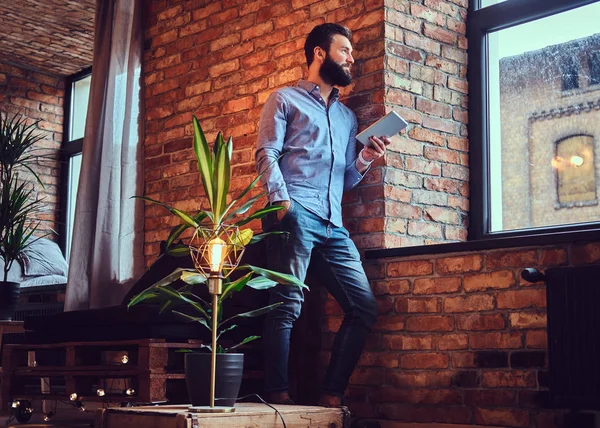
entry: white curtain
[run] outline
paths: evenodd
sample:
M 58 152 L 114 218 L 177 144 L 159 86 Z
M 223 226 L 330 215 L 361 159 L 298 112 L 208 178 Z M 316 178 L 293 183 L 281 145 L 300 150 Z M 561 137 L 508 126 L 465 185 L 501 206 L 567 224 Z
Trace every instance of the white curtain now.
M 65 307 L 67 311 L 117 305 L 135 280 L 144 271 L 143 244 L 143 203 L 130 197 L 143 194 L 143 113 L 141 85 L 141 74 L 143 54 L 143 0 L 97 0 L 96 13 L 94 51 L 90 95 L 83 145 L 82 164 L 76 206 Z

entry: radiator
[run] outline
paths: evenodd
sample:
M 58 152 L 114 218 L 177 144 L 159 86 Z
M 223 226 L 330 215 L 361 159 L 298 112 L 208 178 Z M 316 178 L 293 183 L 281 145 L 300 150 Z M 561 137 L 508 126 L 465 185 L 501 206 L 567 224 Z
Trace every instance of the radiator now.
M 549 388 L 551 401 L 555 407 L 585 410 L 600 410 L 600 265 L 587 266 L 548 268 L 543 276 L 547 288 Z M 523 272 L 524 279 L 528 276 Z
M 64 312 L 64 302 L 45 302 L 43 303 L 34 303 L 20 304 L 14 313 L 13 320 L 18 321 L 24 321 L 26 317 L 41 315 L 51 315 Z M 15 344 L 24 343 L 25 333 L 8 333 L 3 335 L 2 344 Z

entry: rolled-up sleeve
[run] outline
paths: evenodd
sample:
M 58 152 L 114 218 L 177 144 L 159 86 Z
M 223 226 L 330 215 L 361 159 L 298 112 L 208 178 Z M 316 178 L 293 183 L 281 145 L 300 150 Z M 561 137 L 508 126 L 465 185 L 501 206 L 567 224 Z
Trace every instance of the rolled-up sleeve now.
M 352 116 L 353 121 L 346 152 L 346 166 L 344 180 L 344 191 L 351 189 L 359 184 L 369 168 L 362 174 L 357 170 L 356 165 L 357 153 L 356 155 L 357 143 L 356 137 L 358 129 L 358 123 L 356 118 L 353 113 Z
M 261 177 L 261 182 L 263 186 L 268 193 L 268 198 L 271 203 L 290 199 L 287 189 L 278 161 L 284 149 L 284 142 L 287 124 L 285 99 L 277 92 L 273 92 L 263 107 L 260 118 L 259 125 L 257 149 L 255 155 L 257 171 L 264 174 Z

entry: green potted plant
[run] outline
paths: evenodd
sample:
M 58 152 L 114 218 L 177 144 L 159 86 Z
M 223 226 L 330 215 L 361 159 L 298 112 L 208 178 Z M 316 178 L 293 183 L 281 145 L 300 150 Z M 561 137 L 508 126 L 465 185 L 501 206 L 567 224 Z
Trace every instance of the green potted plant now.
M 40 224 L 33 220 L 33 215 L 40 210 L 43 201 L 34 194 L 33 182 L 23 179 L 22 173 L 29 173 L 33 179 L 43 186 L 38 176 L 32 168 L 32 164 L 38 157 L 35 152 L 34 144 L 42 139 L 43 135 L 33 133 L 37 128 L 37 122 L 28 124 L 26 118 L 19 114 L 11 116 L 0 113 L 0 254 L 4 263 L 2 281 L 0 281 L 0 320 L 12 319 L 14 310 L 19 298 L 19 282 L 8 281 L 8 274 L 12 265 L 24 250 L 36 240 L 32 237 Z
M 232 138 L 225 141 L 220 131 L 211 151 L 198 120 L 194 116 L 193 121 L 194 130 L 193 145 L 204 190 L 209 203 L 209 209 L 191 213 L 187 213 L 150 198 L 140 197 L 146 201 L 162 206 L 180 219 L 181 224 L 172 229 L 167 240 L 167 253 L 174 255 L 190 255 L 194 261 L 196 269 L 180 268 L 135 296 L 128 303 L 129 307 L 145 301 L 157 301 L 161 303 L 160 311 L 169 310 L 189 321 L 198 323 L 208 329 L 213 337 L 213 343 L 208 348 L 212 354 L 189 353 L 185 355 L 186 378 L 189 396 L 193 406 L 209 405 L 209 396 L 212 408 L 215 395 L 219 406 L 233 406 L 240 387 L 244 354 L 230 352 L 241 346 L 259 338 L 259 336 L 249 336 L 239 342 L 224 346 L 221 342 L 222 335 L 236 329 L 235 320 L 258 316 L 273 310 L 279 303 L 253 310 L 235 314 L 225 319 L 223 315 L 223 304 L 235 293 L 247 287 L 262 290 L 281 284 L 307 288 L 303 283 L 293 276 L 246 264 L 238 265 L 245 246 L 258 242 L 267 236 L 282 232 L 270 232 L 254 235 L 252 229 L 243 226 L 283 207 L 277 206 L 266 207 L 249 214 L 254 204 L 267 194 L 261 193 L 244 201 L 244 197 L 258 184 L 260 174 L 236 197 L 227 203 L 231 173 Z M 189 227 L 195 231 L 188 246 L 176 242 Z M 213 299 L 212 303 L 199 295 L 198 286 L 207 286 Z M 218 380 L 214 391 L 209 391 L 211 369 L 217 371 L 211 375 Z M 234 280 L 227 276 L 234 271 L 243 274 Z M 208 258 L 207 264 L 202 263 L 203 258 Z

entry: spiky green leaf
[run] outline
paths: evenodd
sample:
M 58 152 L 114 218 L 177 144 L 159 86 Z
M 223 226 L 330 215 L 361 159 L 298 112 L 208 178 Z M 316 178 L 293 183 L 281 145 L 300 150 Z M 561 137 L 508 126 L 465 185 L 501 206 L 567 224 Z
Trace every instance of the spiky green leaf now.
M 221 335 L 236 328 L 238 326 L 235 324 L 232 325 L 224 329 L 219 331 L 217 337 L 217 341 L 221 336 Z
M 213 331 L 208 321 L 211 319 L 208 320 L 200 317 L 196 317 L 177 311 L 174 310 L 173 313 L 189 321 L 197 322 L 201 324 L 206 327 L 209 331 Z
M 264 217 L 268 214 L 285 208 L 281 205 L 273 205 L 275 206 L 270 206 L 256 211 L 256 212 L 249 216 L 235 223 L 235 227 L 236 226 L 240 227 L 247 224 L 256 219 L 260 219 Z
M 133 196 L 132 198 L 140 199 L 148 202 L 162 206 L 170 212 L 178 217 L 185 223 L 189 226 L 194 228 L 198 227 L 198 223 L 194 219 L 193 217 L 183 211 L 179 210 L 159 201 L 155 200 L 151 198 L 140 196 Z
M 224 352 L 225 353 L 226 353 L 243 345 L 258 339 L 261 337 L 259 336 L 251 336 L 247 337 L 241 342 L 231 347 L 225 349 Z
M 250 199 L 237 209 L 229 214 L 224 221 L 226 222 L 236 217 L 237 216 L 245 214 L 254 204 L 257 201 L 267 195 L 267 192 L 264 192 Z M 228 206 L 227 211 L 233 206 L 233 203 Z
M 227 195 L 229 191 L 229 187 L 231 176 L 230 159 L 227 144 L 224 140 L 221 132 L 219 132 L 215 143 L 216 153 L 213 175 L 213 193 L 214 197 L 213 212 L 216 222 L 221 223 L 223 215 L 225 211 Z
M 199 172 L 208 198 L 211 206 L 214 210 L 213 179 L 213 167 L 212 156 L 206 139 L 203 131 L 197 118 L 193 115 L 193 122 L 194 134 L 193 145 L 197 160 Z
M 178 245 L 170 248 L 167 251 L 168 254 L 175 257 L 184 257 L 189 255 L 190 253 L 189 247 L 184 245 Z
M 254 310 L 238 314 L 235 315 L 219 323 L 218 326 L 219 328 L 235 318 L 250 318 L 259 316 L 267 313 L 271 311 L 277 307 L 283 304 L 283 302 L 279 302 Z
M 297 279 L 294 275 L 282 273 L 250 265 L 244 265 L 237 268 L 240 270 L 250 270 L 255 273 L 264 277 L 272 280 L 284 285 L 297 286 L 308 290 L 308 287 L 304 283 Z
M 262 290 L 271 288 L 279 284 L 277 283 L 279 282 L 260 276 L 258 276 L 249 281 L 246 285 L 251 288 L 258 290 Z
M 183 271 L 181 275 L 181 280 L 188 284 L 194 285 L 199 284 L 206 282 L 207 278 L 206 276 L 198 272 L 195 272 Z
M 249 245 L 255 244 L 270 235 L 277 235 L 284 234 L 288 236 L 289 232 L 283 231 L 269 231 L 271 232 L 267 232 L 253 236 L 249 243 Z
M 250 272 L 249 273 L 241 277 L 236 280 L 229 283 L 224 287 L 223 292 L 219 298 L 219 302 L 222 302 L 234 292 L 241 291 L 251 278 L 254 273 Z

